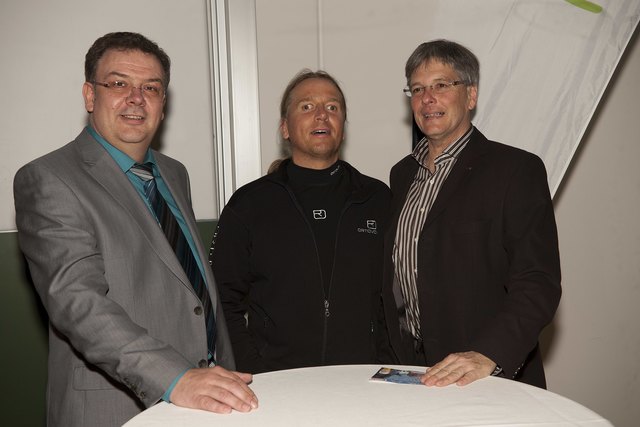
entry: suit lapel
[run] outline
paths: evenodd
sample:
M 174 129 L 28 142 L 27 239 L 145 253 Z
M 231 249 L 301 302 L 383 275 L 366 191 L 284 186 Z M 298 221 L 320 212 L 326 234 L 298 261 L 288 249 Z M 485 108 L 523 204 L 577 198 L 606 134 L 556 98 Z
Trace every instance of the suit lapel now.
M 206 252 L 203 246 L 192 209 L 190 200 L 189 189 L 189 183 L 186 177 L 179 174 L 177 169 L 169 164 L 164 156 L 154 153 L 154 156 L 164 180 L 178 207 L 193 238 L 197 253 L 195 254 L 200 260 L 204 268 L 205 281 L 208 287 L 209 293 L 215 312 L 219 311 L 217 306 L 218 300 L 214 285 L 215 281 L 211 270 L 208 266 L 208 261 L 205 257 Z M 190 282 L 185 281 L 189 288 L 193 290 Z M 186 281 L 186 274 L 184 276 Z
M 169 164 L 164 156 L 154 153 L 154 156 L 162 176 L 178 207 L 193 238 L 196 247 L 197 255 L 204 266 L 205 281 L 208 287 L 209 295 L 212 301 L 212 305 L 216 314 L 216 323 L 223 324 L 224 320 L 217 314 L 222 312 L 219 305 L 219 301 L 215 285 L 215 280 L 211 270 L 208 266 L 208 260 L 204 257 L 206 253 L 201 241 L 199 231 L 193 213 L 188 192 L 189 188 L 189 182 L 182 182 L 186 179 L 178 173 L 177 169 Z M 221 344 L 225 340 L 220 340 L 220 330 L 218 330 L 218 340 Z M 187 280 L 186 284 L 193 291 L 191 284 Z M 182 190 L 186 187 L 186 191 Z M 186 274 L 184 276 L 186 281 Z
M 485 154 L 485 144 L 481 144 L 486 138 L 475 128 L 467 145 L 462 151 L 456 163 L 441 188 L 426 218 L 423 230 L 427 229 L 432 222 L 449 206 L 452 198 L 456 193 L 460 187 L 466 183 L 477 159 Z
M 203 249 L 201 243 L 199 232 L 195 223 L 192 219 L 193 218 L 191 205 L 187 191 L 190 183 L 184 182 L 185 178 L 179 174 L 175 167 L 166 161 L 165 157 L 154 151 L 155 159 L 165 184 L 173 197 L 175 202 L 183 217 L 196 246 L 197 255 L 203 264 L 207 283 L 212 283 L 207 274 L 207 260 L 202 259 Z M 193 289 L 185 274 L 183 279 L 190 289 Z M 181 265 L 179 270 L 183 272 Z
M 77 139 L 79 152 L 82 159 L 82 165 L 86 170 L 96 181 L 132 218 L 139 227 L 143 236 L 147 239 L 151 248 L 176 276 L 180 280 L 193 292 L 185 273 L 157 222 L 151 214 L 143 200 L 114 160 L 85 130 Z

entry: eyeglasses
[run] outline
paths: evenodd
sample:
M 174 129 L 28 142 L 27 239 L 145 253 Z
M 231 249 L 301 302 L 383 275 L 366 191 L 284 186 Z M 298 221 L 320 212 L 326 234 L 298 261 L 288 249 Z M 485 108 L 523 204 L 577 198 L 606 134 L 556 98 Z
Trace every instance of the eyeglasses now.
M 430 93 L 438 95 L 443 94 L 451 90 L 455 86 L 463 84 L 465 85 L 469 82 L 462 80 L 456 80 L 458 81 L 446 82 L 438 82 L 431 85 L 423 86 L 404 87 L 403 91 L 406 96 L 411 98 L 415 96 L 419 97 L 423 96 L 427 88 L 430 92 Z
M 105 87 L 111 92 L 117 95 L 129 95 L 133 89 L 138 89 L 145 98 L 150 99 L 158 99 L 164 96 L 164 88 L 161 82 L 150 82 L 143 84 L 138 87 L 134 86 L 130 83 L 124 80 L 112 80 L 114 81 L 103 82 L 93 81 L 91 83 Z

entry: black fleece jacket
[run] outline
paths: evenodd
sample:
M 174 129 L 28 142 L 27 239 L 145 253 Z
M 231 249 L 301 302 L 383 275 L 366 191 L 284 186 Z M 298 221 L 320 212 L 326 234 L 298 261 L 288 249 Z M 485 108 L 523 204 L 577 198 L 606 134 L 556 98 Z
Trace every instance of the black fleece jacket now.
M 384 183 L 361 174 L 346 162 L 342 162 L 349 176 L 351 190 L 338 221 L 333 266 L 331 277 L 323 279 L 319 257 L 312 229 L 288 183 L 286 160 L 278 170 L 238 189 L 223 210 L 213 242 L 210 257 L 229 331 L 238 370 L 253 373 L 310 366 L 337 364 L 373 363 L 379 361 L 378 350 L 388 345 L 381 304 L 383 240 L 390 201 L 390 191 Z

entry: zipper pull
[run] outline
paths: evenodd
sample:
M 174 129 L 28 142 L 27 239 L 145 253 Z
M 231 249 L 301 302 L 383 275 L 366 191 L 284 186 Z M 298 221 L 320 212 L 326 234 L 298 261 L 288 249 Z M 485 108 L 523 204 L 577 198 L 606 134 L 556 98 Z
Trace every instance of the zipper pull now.
M 329 301 L 327 300 L 324 301 L 325 313 L 325 317 L 329 317 L 330 316 L 329 305 Z

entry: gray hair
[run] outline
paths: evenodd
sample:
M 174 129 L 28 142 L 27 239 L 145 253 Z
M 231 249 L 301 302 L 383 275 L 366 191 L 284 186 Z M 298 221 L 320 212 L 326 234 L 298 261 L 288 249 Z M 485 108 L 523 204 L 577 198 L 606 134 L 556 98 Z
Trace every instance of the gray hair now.
M 457 43 L 442 39 L 422 43 L 416 48 L 407 61 L 405 68 L 405 74 L 408 86 L 411 84 L 410 80 L 412 75 L 419 67 L 428 62 L 433 60 L 452 67 L 460 78 L 472 86 L 478 86 L 479 80 L 479 62 L 476 56 L 467 48 Z

